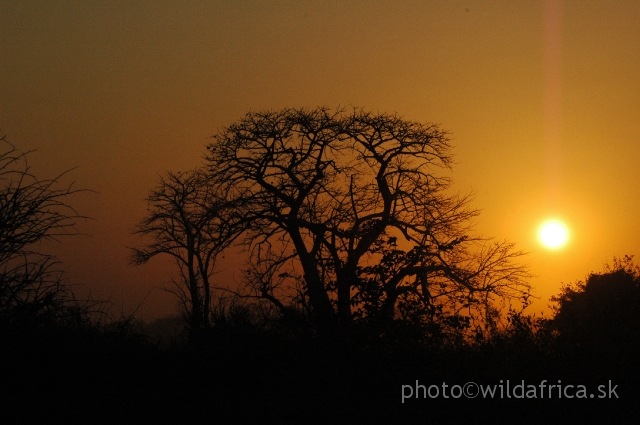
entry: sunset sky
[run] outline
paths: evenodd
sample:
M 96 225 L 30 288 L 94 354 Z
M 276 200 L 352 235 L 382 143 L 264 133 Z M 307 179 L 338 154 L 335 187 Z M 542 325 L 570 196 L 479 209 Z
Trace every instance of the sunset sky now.
M 541 297 L 529 312 L 541 312 L 562 284 L 582 279 L 616 256 L 640 253 L 640 4 L 636 1 L 248 1 L 139 2 L 23 1 L 0 0 L 0 130 L 20 149 L 38 149 L 31 158 L 34 173 L 43 178 L 77 166 L 63 181 L 96 191 L 68 200 L 80 213 L 94 218 L 78 226 L 85 235 L 66 239 L 53 246 L 71 280 L 100 299 L 109 298 L 126 313 L 139 306 L 138 314 L 148 320 L 175 312 L 173 297 L 157 289 L 172 269 L 169 258 L 158 257 L 145 266 L 128 265 L 128 248 L 142 242 L 130 233 L 146 211 L 145 197 L 165 170 L 186 170 L 200 164 L 211 135 L 250 111 L 291 107 L 362 107 L 371 111 L 396 113 L 410 120 L 438 123 L 452 134 L 456 163 L 452 175 L 456 191 L 476 193 L 473 206 L 482 210 L 475 228 L 478 234 L 516 242 L 520 249 L 532 252 L 522 260 L 530 265 L 536 294 Z M 552 218 L 564 222 L 569 232 L 568 244 L 558 249 L 545 249 L 538 240 L 539 225 Z M 227 259 L 218 277 L 230 284 L 235 268 Z

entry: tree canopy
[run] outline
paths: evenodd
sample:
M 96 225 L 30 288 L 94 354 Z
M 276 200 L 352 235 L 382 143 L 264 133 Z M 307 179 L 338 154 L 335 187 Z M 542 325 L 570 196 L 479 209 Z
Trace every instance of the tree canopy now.
M 208 147 L 207 166 L 211 181 L 225 185 L 227 198 L 235 200 L 233 211 L 244 222 L 242 242 L 249 248 L 252 265 L 278 271 L 278 282 L 262 282 L 260 292 L 281 300 L 289 287 L 299 287 L 303 304 L 307 305 L 315 323 L 324 329 L 350 325 L 355 319 L 376 318 L 388 323 L 403 316 L 427 323 L 444 317 L 467 320 L 471 317 L 486 317 L 496 299 L 528 297 L 527 269 L 513 261 L 522 254 L 509 243 L 486 241 L 472 235 L 468 226 L 479 212 L 469 207 L 470 197 L 457 195 L 450 190 L 451 180 L 444 174 L 452 165 L 450 138 L 438 125 L 409 121 L 395 115 L 374 113 L 358 109 L 336 110 L 317 108 L 250 113 L 216 134 Z

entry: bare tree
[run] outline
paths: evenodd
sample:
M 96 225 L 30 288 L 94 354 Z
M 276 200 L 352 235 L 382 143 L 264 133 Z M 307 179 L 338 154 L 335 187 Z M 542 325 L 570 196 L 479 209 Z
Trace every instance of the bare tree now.
M 65 173 L 51 179 L 39 179 L 32 172 L 27 160 L 31 151 L 21 152 L 2 137 L 0 143 L 0 312 L 4 320 L 14 320 L 27 317 L 31 318 L 59 314 L 72 298 L 69 286 L 64 284 L 61 270 L 57 267 L 58 262 L 55 256 L 38 251 L 40 242 L 51 240 L 58 240 L 58 237 L 77 233 L 75 226 L 77 220 L 83 218 L 66 201 L 69 196 L 81 191 L 73 188 L 72 185 L 61 187 L 59 181 Z
M 512 264 L 512 260 L 521 255 L 504 242 L 473 250 L 482 241 L 469 235 L 469 223 L 479 212 L 468 207 L 469 198 L 450 194 L 450 179 L 436 172 L 450 169 L 452 161 L 448 136 L 435 125 L 408 121 L 393 115 L 375 114 L 360 110 L 347 111 L 318 108 L 313 110 L 289 109 L 275 112 L 251 113 L 218 133 L 208 148 L 209 176 L 229 184 L 228 199 L 242 199 L 238 212 L 249 226 L 242 241 L 249 246 L 281 251 L 276 258 L 293 258 L 299 275 L 303 275 L 306 293 L 315 322 L 324 330 L 349 325 L 362 304 L 373 300 L 360 296 L 375 285 L 379 287 L 377 300 L 383 304 L 387 317 L 396 317 L 401 299 L 411 294 L 420 305 L 430 307 L 438 300 L 452 310 L 488 303 L 496 297 L 520 297 L 528 293 L 526 268 Z M 371 269 L 385 257 L 384 243 L 394 247 L 398 258 L 385 269 Z M 273 276 L 286 276 L 284 271 Z
M 170 291 L 178 296 L 188 323 L 195 330 L 210 326 L 212 293 L 211 279 L 219 253 L 233 242 L 237 234 L 235 227 L 236 222 L 224 195 L 224 185 L 212 184 L 208 176 L 199 169 L 184 173 L 167 173 L 148 197 L 149 213 L 140 223 L 134 233 L 149 237 L 149 243 L 141 248 L 134 248 L 131 259 L 134 264 L 143 264 L 158 254 L 167 254 L 173 258 L 181 276 L 177 279 L 172 279 L 173 287 Z

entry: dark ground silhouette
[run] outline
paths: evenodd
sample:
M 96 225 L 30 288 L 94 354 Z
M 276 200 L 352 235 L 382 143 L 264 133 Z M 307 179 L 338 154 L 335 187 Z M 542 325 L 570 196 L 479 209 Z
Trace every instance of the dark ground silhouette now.
M 625 335 L 610 326 L 619 326 L 618 317 L 582 326 L 569 317 L 570 305 L 601 284 L 608 288 L 596 298 L 589 300 L 591 311 L 618 299 L 619 286 L 627 288 L 626 301 L 637 295 L 638 275 L 620 268 L 601 274 L 592 274 L 583 286 L 577 286 L 572 297 L 561 300 L 556 320 L 540 321 L 514 313 L 507 328 L 475 342 L 419 346 L 398 336 L 393 340 L 356 330 L 352 334 L 327 340 L 314 335 L 311 328 L 302 328 L 293 333 L 290 328 L 261 329 L 246 323 L 229 321 L 194 339 L 160 346 L 142 335 L 134 320 L 123 320 L 104 327 L 85 322 L 1 324 L 0 333 L 2 340 L 2 414 L 18 413 L 21 421 L 61 419 L 72 422 L 87 419 L 114 423 L 131 422 L 159 422 L 192 423 L 199 419 L 226 424 L 251 419 L 266 423 L 336 423 L 429 422 L 490 419 L 495 422 L 597 419 L 612 423 L 628 423 L 636 414 L 640 386 L 637 344 L 630 343 L 640 331 L 637 321 L 623 322 Z M 533 399 L 499 398 L 407 398 L 402 403 L 402 385 L 415 386 L 416 380 L 423 385 L 461 385 L 471 381 L 483 385 L 507 383 L 539 386 L 546 379 L 545 391 L 560 380 L 564 385 L 584 385 L 595 398 L 569 399 L 565 395 Z M 602 335 L 602 329 L 610 329 L 607 350 L 583 349 L 586 334 Z M 620 314 L 637 314 L 637 304 L 619 304 Z M 597 385 L 605 385 L 603 394 L 609 395 L 609 380 L 616 394 L 601 400 Z M 578 336 L 571 334 L 569 323 L 580 329 Z

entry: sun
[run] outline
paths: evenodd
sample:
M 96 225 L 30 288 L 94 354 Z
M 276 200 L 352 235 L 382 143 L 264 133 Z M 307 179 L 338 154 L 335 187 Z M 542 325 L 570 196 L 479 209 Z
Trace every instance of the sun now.
M 566 227 L 562 222 L 555 220 L 551 220 L 541 224 L 538 234 L 541 243 L 546 247 L 550 249 L 557 249 L 565 245 L 568 239 L 568 231 Z

